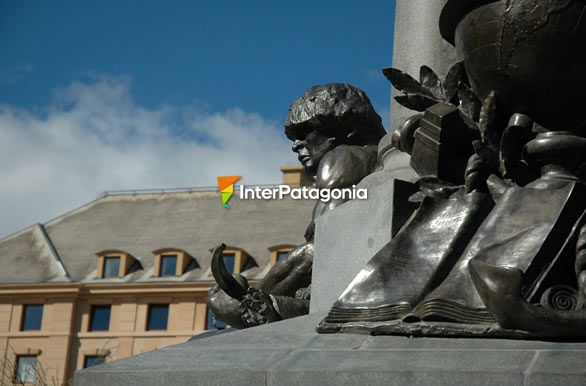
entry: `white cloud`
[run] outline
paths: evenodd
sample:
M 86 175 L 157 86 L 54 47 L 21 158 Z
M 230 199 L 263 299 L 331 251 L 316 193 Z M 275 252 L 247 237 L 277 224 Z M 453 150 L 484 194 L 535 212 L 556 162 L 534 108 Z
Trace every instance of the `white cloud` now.
M 54 102 L 42 112 L 26 110 L 4 105 L 0 109 L 0 238 L 37 222 L 43 222 L 92 200 L 102 191 L 120 189 L 163 188 L 194 186 L 214 186 L 218 175 L 242 175 L 244 184 L 277 183 L 281 180 L 279 166 L 296 162 L 288 141 L 277 123 L 268 122 L 259 115 L 235 108 L 225 112 L 210 112 L 195 106 L 175 108 L 167 106 L 151 109 L 136 104 L 131 97 L 129 79 L 103 77 L 90 84 L 76 82 L 57 93 Z

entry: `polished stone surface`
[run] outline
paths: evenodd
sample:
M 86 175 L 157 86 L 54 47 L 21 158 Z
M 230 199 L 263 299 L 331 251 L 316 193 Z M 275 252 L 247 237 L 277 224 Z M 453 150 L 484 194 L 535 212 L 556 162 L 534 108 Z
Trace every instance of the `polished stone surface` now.
M 355 200 L 348 202 L 318 218 L 316 228 L 315 251 L 312 276 L 312 292 L 310 312 L 327 312 L 353 278 L 378 251 L 391 240 L 391 235 L 397 232 L 401 225 L 407 220 L 414 209 L 407 200 L 417 189 L 410 183 L 390 178 L 388 173 L 382 172 L 387 179 L 377 185 L 371 184 L 368 190 L 368 200 Z
M 311 315 L 231 333 L 192 341 L 77 372 L 74 379 L 75 386 L 116 385 L 139 385 L 144 386 L 168 384 L 183 385 L 336 385 L 344 384 L 399 385 L 409 384 L 430 385 L 464 384 L 469 385 L 583 385 L 586 381 L 586 344 L 486 339 L 420 338 L 342 334 L 338 335 L 319 335 L 314 332 L 315 325 L 325 316 L 322 312 Z
M 448 0 L 397 0 L 395 20 L 393 66 L 404 71 L 418 79 L 421 65 L 426 65 L 430 67 L 440 76 L 445 76 L 451 67 L 456 61 L 456 52 L 453 46 L 441 38 L 438 25 L 440 11 Z M 391 129 L 395 129 L 414 113 L 403 107 L 392 99 L 391 106 L 392 116 Z M 393 89 L 393 97 L 400 94 Z

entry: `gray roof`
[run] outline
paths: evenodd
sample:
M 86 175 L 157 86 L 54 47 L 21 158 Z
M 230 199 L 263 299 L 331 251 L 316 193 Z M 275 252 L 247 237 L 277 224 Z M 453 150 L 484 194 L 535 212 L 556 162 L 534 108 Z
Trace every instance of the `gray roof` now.
M 0 269 L 0 283 L 56 282 L 67 282 L 71 281 L 49 239 L 42 225 L 36 224 L 4 239 L 0 241 L 0 260 L 2 264 L 2 269 Z
M 267 248 L 282 244 L 296 245 L 304 242 L 303 235 L 310 221 L 314 202 L 307 200 L 240 200 L 237 193 L 231 198 L 229 210 L 222 208 L 218 191 L 150 194 L 130 194 L 106 196 L 42 225 L 38 224 L 0 241 L 0 259 L 3 268 L 0 272 L 0 283 L 38 283 L 54 281 L 101 282 L 212 281 L 210 270 L 210 249 L 223 242 L 230 246 L 241 248 L 251 256 L 256 264 L 245 271 L 244 275 L 250 279 L 261 278 L 268 269 L 270 254 Z M 177 278 L 159 278 L 153 276 L 154 251 L 163 248 L 175 248 L 187 251 L 197 262 L 198 267 Z M 96 277 L 98 258 L 96 252 L 112 249 L 125 251 L 140 261 L 143 268 L 120 279 L 103 280 Z

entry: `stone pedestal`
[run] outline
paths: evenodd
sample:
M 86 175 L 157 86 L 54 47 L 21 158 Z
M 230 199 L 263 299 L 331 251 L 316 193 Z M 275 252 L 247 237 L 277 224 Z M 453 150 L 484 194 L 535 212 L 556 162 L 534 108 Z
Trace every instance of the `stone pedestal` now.
M 411 338 L 395 336 L 376 336 L 345 334 L 335 335 L 319 335 L 314 332 L 315 326 L 324 314 L 317 313 L 311 315 L 265 326 L 192 341 L 77 372 L 74 378 L 75 386 L 120 385 L 128 386 L 191 385 L 385 385 L 563 385 L 582 385 L 586 383 L 586 343 L 550 343 L 546 342 L 478 339 Z

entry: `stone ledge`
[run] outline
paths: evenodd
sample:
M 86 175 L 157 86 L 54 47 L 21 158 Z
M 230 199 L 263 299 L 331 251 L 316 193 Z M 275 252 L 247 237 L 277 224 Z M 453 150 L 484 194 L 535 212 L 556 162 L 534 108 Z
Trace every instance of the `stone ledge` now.
M 586 343 L 567 343 L 497 339 L 419 338 L 393 336 L 377 336 L 342 334 L 332 335 L 318 335 L 313 330 L 324 314 L 307 316 L 269 325 L 196 340 L 76 372 L 73 383 L 77 386 L 114 385 L 137 385 L 144 386 L 168 384 L 179 385 L 333 385 L 347 384 L 394 385 L 416 384 L 423 385 L 465 384 L 470 385 L 586 385 Z

